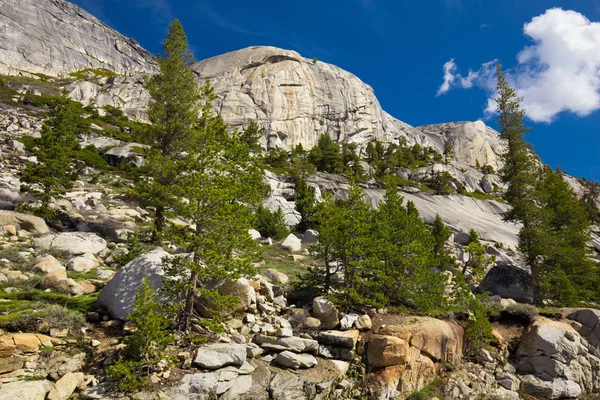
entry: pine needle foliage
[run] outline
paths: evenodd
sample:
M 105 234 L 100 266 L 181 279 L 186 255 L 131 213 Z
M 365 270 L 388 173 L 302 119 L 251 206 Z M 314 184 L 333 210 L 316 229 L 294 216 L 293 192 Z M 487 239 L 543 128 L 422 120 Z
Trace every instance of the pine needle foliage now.
M 73 102 L 67 97 L 67 93 L 63 92 L 62 96 L 53 102 L 50 117 L 42 126 L 40 138 L 35 141 L 33 152 L 37 159 L 37 163 L 27 164 L 23 171 L 23 181 L 27 183 L 21 189 L 41 198 L 41 206 L 37 213 L 50 217 L 54 215 L 49 208 L 49 204 L 52 199 L 64 193 L 69 188 L 77 177 L 76 171 L 72 166 L 72 160 L 71 152 L 78 147 L 76 135 L 80 126 L 80 117 Z

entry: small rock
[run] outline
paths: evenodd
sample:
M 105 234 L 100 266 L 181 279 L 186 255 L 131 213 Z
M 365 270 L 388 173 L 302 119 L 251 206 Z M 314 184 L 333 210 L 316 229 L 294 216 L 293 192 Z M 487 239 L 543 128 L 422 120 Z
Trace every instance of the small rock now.
M 275 269 L 268 269 L 265 274 L 266 277 L 270 279 L 272 283 L 286 285 L 289 281 L 289 277 L 283 273 Z
M 343 330 L 347 330 L 351 329 L 354 323 L 358 320 L 359 316 L 356 314 L 344 314 L 340 321 L 340 329 Z
M 247 351 L 245 345 L 235 344 L 226 344 L 218 343 L 200 347 L 197 351 L 194 359 L 193 364 L 205 369 L 218 369 L 228 365 L 241 366 L 245 360 Z
M 276 356 L 273 362 L 284 367 L 295 369 L 302 368 L 309 368 L 314 367 L 318 363 L 316 358 L 314 356 L 307 354 L 297 354 L 290 351 L 283 351 Z
M 338 312 L 333 303 L 324 297 L 318 297 L 313 300 L 313 315 L 321 321 L 321 328 L 326 329 L 332 329 L 336 328 L 339 323 Z
M 97 347 L 101 345 L 101 342 L 95 339 L 90 342 L 90 343 L 92 347 Z
M 65 267 L 54 257 L 51 255 L 46 255 L 38 258 L 36 265 L 34 267 L 35 270 L 48 274 L 57 271 L 65 271 Z
M 364 331 L 372 329 L 372 322 L 370 317 L 366 314 L 364 314 L 357 319 L 354 324 L 355 328 L 361 331 Z

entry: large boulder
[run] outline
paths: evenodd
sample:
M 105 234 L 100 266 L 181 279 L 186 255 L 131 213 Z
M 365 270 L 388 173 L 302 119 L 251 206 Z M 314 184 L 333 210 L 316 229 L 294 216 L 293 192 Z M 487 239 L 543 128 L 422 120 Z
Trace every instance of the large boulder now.
M 580 309 L 568 315 L 567 318 L 576 322 L 579 324 L 573 324 L 573 327 L 577 330 L 579 334 L 586 338 L 589 343 L 597 349 L 600 350 L 600 310 L 586 309 Z
M 458 365 L 462 359 L 462 352 L 464 336 L 464 331 L 462 327 L 454 323 L 433 318 L 427 317 L 411 317 L 405 319 L 404 323 L 381 327 L 377 332 L 378 334 L 392 336 L 403 339 L 422 353 L 437 363 L 443 361 Z
M 368 365 L 373 368 L 407 364 L 409 349 L 409 344 L 404 340 L 393 336 L 377 335 L 371 335 L 367 347 L 367 355 Z
M 132 312 L 136 294 L 140 287 L 143 279 L 146 275 L 157 292 L 162 285 L 164 259 L 171 256 L 161 248 L 157 248 L 133 260 L 122 268 L 118 270 L 114 277 L 106 285 L 99 294 L 98 302 L 105 307 L 114 318 L 125 320 L 131 311 Z M 162 301 L 159 295 L 157 300 Z
M 47 393 L 52 389 L 52 384 L 49 380 L 43 380 L 21 381 L 16 381 L 3 384 L 0 388 L 0 400 L 15 400 L 19 399 L 36 400 L 45 400 Z
M 287 350 L 298 353 L 310 353 L 317 354 L 319 349 L 319 344 L 316 340 L 300 338 L 301 337 L 275 337 L 258 334 L 254 336 L 254 341 L 263 348 L 276 351 L 285 351 Z
M 46 223 L 42 218 L 31 215 L 13 211 L 0 210 L 0 226 L 11 225 L 16 225 L 34 235 L 43 235 L 48 234 L 50 230 Z
M 85 375 L 81 372 L 71 372 L 66 374 L 55 383 L 53 388 L 48 392 L 47 400 L 65 400 L 69 399 L 75 390 L 85 379 Z
M 533 300 L 533 287 L 531 281 L 531 275 L 524 269 L 511 265 L 505 264 L 501 264 L 490 269 L 480 284 L 478 290 L 480 293 L 488 292 L 493 295 L 497 295 L 503 298 L 508 298 L 523 303 L 531 303 Z
M 55 250 L 64 252 L 69 254 L 76 255 L 88 253 L 97 254 L 101 252 L 107 248 L 107 244 L 105 240 L 94 233 L 88 232 L 63 232 L 65 233 L 52 234 L 41 237 L 35 240 L 35 247 L 42 250 Z
M 256 293 L 254 289 L 248 280 L 244 278 L 238 278 L 237 280 L 230 282 L 225 282 L 221 285 L 218 288 L 219 293 L 223 295 L 235 297 L 239 298 L 239 308 L 244 311 L 248 309 L 250 305 L 256 303 Z
M 54 257 L 51 255 L 40 256 L 36 261 L 36 266 L 35 264 L 34 269 L 40 272 L 46 273 L 50 273 L 59 270 L 65 271 L 65 267 Z
M 517 373 L 526 376 L 522 381 L 521 390 L 532 395 L 539 395 L 552 399 L 577 397 L 582 393 L 600 392 L 600 359 L 596 350 L 569 324 L 538 317 L 533 322 L 523 333 L 517 352 Z

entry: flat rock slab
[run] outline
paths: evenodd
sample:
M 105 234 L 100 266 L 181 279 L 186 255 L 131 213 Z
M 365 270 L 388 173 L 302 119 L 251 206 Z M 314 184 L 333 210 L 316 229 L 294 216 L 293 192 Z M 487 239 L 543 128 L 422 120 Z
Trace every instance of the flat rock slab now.
M 246 346 L 238 344 L 228 343 L 217 343 L 201 347 L 197 351 L 193 361 L 193 364 L 198 367 L 212 370 L 231 365 L 236 366 L 242 366 L 246 358 Z
M 42 218 L 35 216 L 14 211 L 0 210 L 0 226 L 11 225 L 17 225 L 21 228 L 34 235 L 43 235 L 48 234 L 50 230 L 46 223 Z
M 294 353 L 290 351 L 285 351 L 278 354 L 273 361 L 274 363 L 284 367 L 294 369 L 305 368 L 309 368 L 313 367 L 319 363 L 316 358 L 309 354 L 300 354 Z
M 300 337 L 274 337 L 258 334 L 254 336 L 254 341 L 262 347 L 272 350 L 279 351 L 285 351 L 287 350 L 298 353 L 307 353 L 318 354 L 319 344 L 316 340 L 298 338 Z
M 359 336 L 359 330 L 350 330 L 348 331 L 330 331 L 322 332 L 318 335 L 317 339 L 320 343 L 336 347 L 349 348 L 354 348 L 358 340 Z
M 0 400 L 45 400 L 47 393 L 52 389 L 52 383 L 47 380 L 39 380 L 37 381 L 17 381 L 5 384 L 2 385 L 0 389 Z
M 88 232 L 66 232 L 62 233 L 54 234 L 44 236 L 35 240 L 35 247 L 44 250 L 56 250 L 65 252 L 69 254 L 76 255 L 88 253 L 96 254 L 106 249 L 107 245 L 106 241 L 102 238 L 94 233 Z

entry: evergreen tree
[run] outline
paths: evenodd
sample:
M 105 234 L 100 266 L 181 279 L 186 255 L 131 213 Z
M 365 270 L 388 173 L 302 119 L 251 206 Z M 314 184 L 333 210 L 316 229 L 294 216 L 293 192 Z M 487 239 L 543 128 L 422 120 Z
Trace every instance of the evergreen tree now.
M 387 184 L 384 200 L 374 215 L 369 255 L 369 265 L 361 282 L 365 292 L 371 294 L 372 304 L 380 306 L 391 305 L 400 305 L 425 312 L 443 309 L 444 279 L 441 274 L 432 272 L 437 263 L 434 254 L 435 241 L 430 231 L 416 213 L 409 213 L 403 205 L 403 200 L 394 185 Z
M 451 159 L 454 158 L 455 153 L 454 152 L 454 148 L 453 144 L 449 141 L 445 139 L 443 147 L 443 151 L 444 163 L 448 164 Z
M 515 89 L 509 86 L 499 64 L 497 70 L 497 110 L 499 114 L 498 122 L 501 136 L 507 143 L 507 151 L 503 156 L 504 166 L 499 174 L 508 187 L 504 197 L 512 207 L 503 217 L 509 221 L 520 221 L 523 225 L 519 235 L 519 248 L 525 254 L 527 263 L 531 268 L 532 280 L 534 291 L 534 300 L 537 303 L 541 302 L 538 295 L 539 275 L 537 257 L 542 254 L 545 243 L 543 236 L 543 228 L 540 223 L 539 209 L 536 204 L 535 185 L 539 174 L 530 145 L 525 139 L 525 134 L 529 129 L 524 124 L 525 112 L 521 107 L 522 99 L 517 96 Z
M 331 291 L 340 303 L 345 305 L 356 304 L 361 304 L 366 301 L 362 296 L 362 275 L 365 267 L 366 251 L 369 247 L 369 236 L 371 217 L 371 208 L 364 202 L 362 191 L 356 184 L 352 184 L 348 200 L 337 202 L 329 196 L 320 204 L 315 218 L 319 228 L 318 242 L 314 250 L 317 256 L 324 260 L 325 266 L 324 270 L 319 269 L 312 271 L 318 275 L 325 274 L 322 278 L 317 277 L 318 281 L 323 282 L 325 291 Z M 342 274 L 344 280 L 337 285 L 333 292 L 334 285 L 331 278 L 338 272 Z
M 160 311 L 160 304 L 155 300 L 156 296 L 155 289 L 146 275 L 143 280 L 140 288 L 136 294 L 133 307 L 134 311 L 129 314 L 127 320 L 133 323 L 136 329 L 133 333 L 125 338 L 124 342 L 127 346 L 126 350 L 127 358 L 137 361 L 145 361 L 160 360 L 164 355 L 164 350 L 168 344 L 173 341 L 172 335 L 168 334 L 169 322 Z
M 126 346 L 124 354 L 125 358 L 108 367 L 106 372 L 110 381 L 114 382 L 117 388 L 122 391 L 135 391 L 149 383 L 147 377 L 153 366 L 165 358 L 164 351 L 167 345 L 173 342 L 174 338 L 168 332 L 169 323 L 163 314 L 159 311 L 160 305 L 155 300 L 155 290 L 147 276 L 145 276 L 142 285 L 136 294 L 132 312 L 128 316 L 127 320 L 133 323 L 136 328 L 131 335 L 127 336 L 123 341 Z
M 432 233 L 435 243 L 434 242 L 433 252 L 437 257 L 438 265 L 445 267 L 450 265 L 452 261 L 445 247 L 446 242 L 447 242 L 451 235 L 451 233 L 447 226 L 443 222 L 439 214 L 436 215 L 432 229 Z
M 439 172 L 434 172 L 431 183 L 431 186 L 435 193 L 439 195 L 447 195 L 452 194 L 453 190 L 450 184 L 452 182 L 452 178 L 451 174 L 447 171 L 437 171 Z
M 592 299 L 596 297 L 599 279 L 597 267 L 590 257 L 590 251 L 588 244 L 591 239 L 589 230 L 590 224 L 586 211 L 576 198 L 573 190 L 563 178 L 561 172 L 555 172 L 549 167 L 545 167 L 537 189 L 537 196 L 536 201 L 540 209 L 538 213 L 541 219 L 540 225 L 543 232 L 540 239 L 544 242 L 544 246 L 539 246 L 542 260 L 539 264 L 542 297 L 557 305 L 572 306 L 578 305 L 575 293 L 582 298 Z
M 342 160 L 344 167 L 344 174 L 352 177 L 356 179 L 361 179 L 364 177 L 365 173 L 364 169 L 361 164 L 359 155 L 357 153 L 357 143 L 344 143 L 342 146 Z
M 487 256 L 485 247 L 480 242 L 478 233 L 473 229 L 471 229 L 469 237 L 470 241 L 468 245 L 463 249 L 468 256 L 468 261 L 464 264 L 462 272 L 464 276 L 469 268 L 473 274 L 478 277 L 482 277 L 486 267 L 495 262 L 495 256 Z
M 307 183 L 304 177 L 300 173 L 294 174 L 295 190 L 296 197 L 295 208 L 301 215 L 301 220 L 298 226 L 298 230 L 302 232 L 310 228 L 314 221 L 313 221 L 316 208 L 315 189 Z
M 203 103 L 201 116 L 192 132 L 193 136 L 185 158 L 185 170 L 174 188 L 183 200 L 176 203 L 174 207 L 177 216 L 192 225 L 171 228 L 170 239 L 188 251 L 192 256 L 176 257 L 166 271 L 168 275 L 187 278 L 165 282 L 165 290 L 171 294 L 173 299 L 181 299 L 181 293 L 186 293 L 184 304 L 179 304 L 179 328 L 184 331 L 189 329 L 197 293 L 209 300 L 218 308 L 233 306 L 232 299 L 222 296 L 208 285 L 211 281 L 236 278 L 251 272 L 251 262 L 254 244 L 247 232 L 253 221 L 252 209 L 257 207 L 261 199 L 262 183 L 262 173 L 259 160 L 253 153 L 244 133 L 235 131 L 228 135 L 227 127 L 220 115 L 214 114 L 212 107 L 214 96 L 213 88 L 207 82 L 202 90 Z
M 66 189 L 70 188 L 72 183 L 77 177 L 76 173 L 72 167 L 72 157 L 71 152 L 78 147 L 77 134 L 80 118 L 72 102 L 68 97 L 66 91 L 63 91 L 62 96 L 53 103 L 50 117 L 42 126 L 40 139 L 36 139 L 36 147 L 33 151 L 38 161 L 36 164 L 27 164 L 23 172 L 23 181 L 30 185 L 25 185 L 21 188 L 39 197 L 41 201 L 41 206 L 38 211 L 40 215 L 52 217 L 53 213 L 49 208 L 50 201 L 57 196 L 64 193 Z
M 312 148 L 309 154 L 309 160 L 316 166 L 318 171 L 339 174 L 343 172 L 344 166 L 341 150 L 339 145 L 327 134 L 322 134 L 319 139 L 317 145 Z
M 163 44 L 163 56 L 157 59 L 159 72 L 147 80 L 145 86 L 150 96 L 148 108 L 148 117 L 151 123 L 146 130 L 146 142 L 151 146 L 146 152 L 146 160 L 143 170 L 144 177 L 137 181 L 131 193 L 143 205 L 155 208 L 154 226 L 158 236 L 166 227 L 166 212 L 173 207 L 176 200 L 172 188 L 182 175 L 182 159 L 191 146 L 192 131 L 198 120 L 200 93 L 191 66 L 194 62 L 193 57 L 188 48 L 187 39 L 182 26 L 178 20 L 174 20 L 169 26 L 169 32 Z
M 416 206 L 413 201 L 408 201 L 407 204 L 406 209 L 407 207 L 407 213 L 410 215 L 414 215 L 417 217 L 419 217 L 419 212 Z
M 260 232 L 263 237 L 269 237 L 275 239 L 283 239 L 290 233 L 285 221 L 283 212 L 280 207 L 274 212 L 272 212 L 261 205 L 259 205 L 256 211 L 256 220 L 255 227 Z

